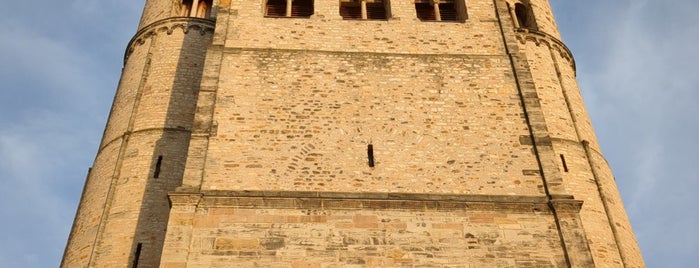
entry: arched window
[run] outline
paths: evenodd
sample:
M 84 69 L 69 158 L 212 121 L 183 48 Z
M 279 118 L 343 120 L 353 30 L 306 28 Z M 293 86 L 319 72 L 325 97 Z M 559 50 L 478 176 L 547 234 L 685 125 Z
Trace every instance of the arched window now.
M 192 4 L 192 0 L 183 0 L 181 5 L 180 14 L 178 15 L 185 17 L 189 17 L 191 13 Z
M 180 15 L 187 17 L 210 18 L 211 14 L 212 0 L 183 0 L 181 6 L 180 11 L 181 9 Z
M 515 3 L 515 14 L 517 22 L 520 28 L 526 28 L 532 30 L 537 30 L 537 28 L 533 14 L 529 6 L 522 3 Z
M 211 9 L 211 4 L 212 0 L 210 0 L 204 1 L 200 0 L 198 6 L 196 14 L 196 17 L 203 18 L 208 18 L 210 17 Z

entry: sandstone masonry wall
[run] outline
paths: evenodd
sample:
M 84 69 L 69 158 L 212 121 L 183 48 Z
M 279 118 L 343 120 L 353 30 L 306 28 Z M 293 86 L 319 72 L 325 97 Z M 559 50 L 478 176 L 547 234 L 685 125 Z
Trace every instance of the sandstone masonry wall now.
M 599 152 L 599 147 L 575 78 L 575 71 L 572 59 L 553 36 L 538 32 L 520 33 L 520 41 L 524 44 L 522 52 L 526 54 L 535 83 L 552 141 L 555 155 L 559 157 L 559 167 L 566 190 L 576 198 L 585 202 L 580 213 L 595 264 L 600 266 L 609 265 L 632 267 L 644 267 L 643 260 L 623 207 L 612 175 L 607 163 Z
M 643 267 L 643 261 L 610 171 L 601 153 L 575 79 L 575 64 L 558 31 L 547 0 L 465 0 L 467 17 L 461 22 L 430 22 L 418 20 L 413 0 L 391 0 L 388 20 L 342 20 L 339 1 L 316 0 L 311 18 L 265 18 L 265 1 L 215 0 L 210 19 L 183 17 L 181 0 L 147 0 L 138 32 L 127 48 L 125 66 L 95 164 L 88 177 L 61 267 L 228 267 L 232 264 L 246 267 Z M 514 3 L 526 4 L 537 27 L 515 29 Z
M 141 30 L 131 43 L 127 51 L 127 61 L 98 156 L 84 193 L 84 197 L 77 216 L 81 223 L 74 226 L 62 266 L 67 267 L 126 267 L 138 262 L 139 267 L 158 267 L 169 211 L 167 194 L 180 185 L 185 161 L 206 48 L 212 37 L 211 21 L 181 18 L 183 19 L 162 20 Z
M 545 203 L 532 200 L 523 203 L 505 202 L 498 204 L 473 202 L 374 200 L 369 199 L 265 198 L 218 196 L 206 196 L 201 199 L 197 196 L 172 196 L 173 208 L 162 268 L 163 267 L 194 267 L 225 267 L 233 263 L 240 267 L 561 267 L 566 266 L 553 218 Z

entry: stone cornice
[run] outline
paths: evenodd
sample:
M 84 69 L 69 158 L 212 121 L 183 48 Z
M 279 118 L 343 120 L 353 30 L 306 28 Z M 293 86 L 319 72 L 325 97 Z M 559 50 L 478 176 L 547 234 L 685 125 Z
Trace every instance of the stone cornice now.
M 308 208 L 341 209 L 401 209 L 424 210 L 459 210 L 463 209 L 476 210 L 545 211 L 552 206 L 557 208 L 561 205 L 568 211 L 574 211 L 582 205 L 582 201 L 575 200 L 572 196 L 555 196 L 552 200 L 545 196 L 471 195 L 433 194 L 399 193 L 357 192 L 314 192 L 292 191 L 220 191 L 214 190 L 201 192 L 183 188 L 169 194 L 171 205 L 195 205 L 202 208 L 221 207 L 262 208 Z
M 584 140 L 582 141 L 560 138 L 551 138 L 550 140 L 554 142 L 562 143 L 566 143 L 570 145 L 583 147 L 585 142 L 589 144 L 589 141 Z M 591 147 L 588 147 L 590 151 L 595 154 L 599 157 L 604 160 L 605 164 L 609 165 L 608 161 L 607 160 L 602 153 L 602 152 L 595 148 Z
M 180 29 L 186 34 L 193 30 L 199 33 L 203 36 L 207 33 L 214 33 L 215 21 L 209 19 L 205 19 L 192 17 L 173 17 L 154 22 L 138 31 L 130 41 L 125 52 L 124 59 L 124 63 L 125 63 L 135 47 L 144 44 L 147 39 L 162 33 L 169 35 L 173 33 L 176 29 Z
M 124 136 L 145 133 L 154 132 L 158 133 L 173 132 L 192 133 L 190 129 L 165 127 L 159 128 L 148 128 L 140 129 L 132 131 L 126 131 L 112 139 L 108 141 L 104 141 L 100 146 L 98 150 L 98 154 L 100 153 L 107 147 L 111 144 L 124 138 Z
M 563 42 L 557 38 L 547 33 L 528 29 L 521 28 L 515 30 L 517 40 L 522 44 L 526 44 L 527 41 L 532 41 L 538 46 L 545 45 L 552 49 L 556 50 L 562 58 L 566 59 L 571 65 L 574 71 L 576 70 L 575 60 L 571 52 L 567 46 Z

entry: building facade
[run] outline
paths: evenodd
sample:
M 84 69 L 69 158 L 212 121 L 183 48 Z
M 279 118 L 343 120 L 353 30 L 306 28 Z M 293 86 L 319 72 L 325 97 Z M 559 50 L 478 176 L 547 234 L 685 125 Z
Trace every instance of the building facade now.
M 61 267 L 644 267 L 643 260 L 609 167 L 600 150 L 576 82 L 574 58 L 562 42 L 548 0 L 162 0 L 147 0 L 138 31 L 127 47 L 123 71 L 97 157 L 88 175 Z

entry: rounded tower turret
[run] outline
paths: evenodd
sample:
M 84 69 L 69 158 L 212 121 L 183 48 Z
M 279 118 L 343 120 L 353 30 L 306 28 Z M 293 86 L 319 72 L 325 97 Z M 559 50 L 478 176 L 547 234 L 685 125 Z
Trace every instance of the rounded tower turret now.
M 566 191 L 577 199 L 584 201 L 580 216 L 584 226 L 590 249 L 595 264 L 602 267 L 611 264 L 627 267 L 644 267 L 643 260 L 618 192 L 615 181 L 608 164 L 602 155 L 576 80 L 575 62 L 571 53 L 562 41 L 548 0 L 507 0 L 512 25 L 518 42 L 519 54 L 525 58 L 542 112 L 553 152 L 552 162 L 557 168 L 553 173 L 558 173 Z
M 88 176 L 61 266 L 66 267 L 152 267 L 158 267 L 169 213 L 167 194 L 181 184 L 182 176 L 207 47 L 211 43 L 215 19 L 212 13 L 213 0 L 147 0 L 138 31 L 128 45 L 125 56 L 124 67 L 101 144 L 93 166 Z

